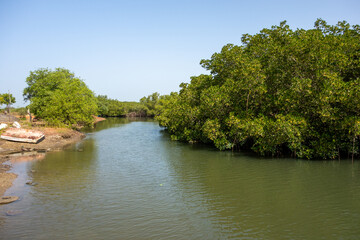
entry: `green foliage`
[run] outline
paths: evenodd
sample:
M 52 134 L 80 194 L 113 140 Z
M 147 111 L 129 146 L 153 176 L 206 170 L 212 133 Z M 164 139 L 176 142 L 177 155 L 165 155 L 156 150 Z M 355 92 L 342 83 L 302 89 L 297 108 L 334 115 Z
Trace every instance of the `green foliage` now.
M 151 117 L 159 116 L 161 112 L 162 112 L 164 108 L 164 104 L 170 99 L 173 94 L 177 94 L 176 93 L 172 93 L 169 95 L 160 95 L 160 94 L 156 92 L 149 95 L 140 99 L 140 104 L 144 107 L 146 114 L 146 116 Z
M 345 22 L 340 22 L 334 26 L 327 25 L 325 21 L 320 19 L 315 22 L 315 28 L 308 30 L 299 29 L 292 31 L 284 21 L 270 29 L 264 29 L 254 35 L 243 34 L 241 46 L 229 44 L 223 47 L 220 53 L 216 53 L 208 60 L 202 60 L 201 65 L 211 74 L 192 77 L 190 83 L 182 83 L 179 93 L 173 93 L 162 100 L 158 107 L 160 115 L 156 117 L 162 126 L 166 127 L 171 134 L 173 139 L 192 142 L 197 141 L 211 143 L 220 149 L 249 148 L 262 155 L 279 155 L 288 153 L 301 158 L 318 158 L 333 159 L 349 153 L 359 155 L 360 133 L 360 31 L 359 25 L 351 26 Z
M 15 97 L 12 96 L 14 95 L 7 93 L 3 93 L 5 94 L 0 94 L 0 105 L 4 104 L 7 105 L 8 111 L 10 108 L 11 104 L 16 103 L 16 101 Z
M 149 116 L 153 117 L 158 114 L 157 113 L 156 105 L 157 105 L 160 99 L 160 94 L 156 92 L 146 97 L 144 97 L 140 99 L 140 103 L 145 107 L 146 111 L 146 115 Z
M 156 92 L 148 96 L 141 98 L 139 102 L 122 102 L 118 100 L 109 98 L 105 95 L 101 95 L 97 96 L 98 104 L 98 114 L 105 117 L 123 117 L 127 116 L 146 117 L 153 117 L 159 114 L 162 108 L 163 102 L 168 96 L 161 96 Z
M 35 71 L 31 71 L 29 76 L 26 80 L 28 87 L 25 88 L 23 93 L 25 100 L 30 100 L 30 108 L 37 118 L 41 118 L 54 125 L 64 125 L 68 126 L 85 125 L 92 125 L 94 121 L 92 115 L 97 113 L 97 109 L 96 98 L 92 92 L 81 79 L 75 77 L 68 69 L 58 68 L 53 71 L 48 69 L 39 69 Z
M 97 95 L 98 115 L 100 115 L 106 117 L 114 117 L 135 116 L 142 116 L 142 117 L 146 116 L 146 109 L 141 103 L 135 102 L 122 102 L 118 100 L 109 98 L 105 95 L 99 95 L 98 97 Z

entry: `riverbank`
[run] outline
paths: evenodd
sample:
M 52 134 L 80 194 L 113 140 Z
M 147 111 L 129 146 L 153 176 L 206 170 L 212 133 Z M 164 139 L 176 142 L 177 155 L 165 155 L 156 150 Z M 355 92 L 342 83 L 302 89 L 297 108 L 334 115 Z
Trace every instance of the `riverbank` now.
M 17 175 L 13 173 L 8 172 L 11 168 L 10 164 L 3 164 L 9 160 L 9 155 L 13 153 L 24 152 L 30 152 L 34 151 L 45 152 L 52 151 L 61 150 L 65 147 L 71 144 L 79 141 L 85 137 L 85 134 L 71 129 L 63 128 L 37 127 L 31 128 L 43 132 L 45 136 L 44 140 L 36 144 L 24 143 L 16 142 L 12 142 L 0 139 L 0 196 L 3 196 L 6 190 L 12 186 L 12 182 L 16 179 Z
M 7 189 L 11 187 L 13 182 L 16 178 L 17 176 L 16 174 L 7 172 L 8 171 L 12 168 L 10 167 L 12 166 L 3 164 L 6 160 L 7 162 L 7 158 L 3 156 L 1 156 L 0 159 L 0 197 L 2 197 Z
M 95 124 L 99 122 L 104 121 L 107 119 L 102 117 L 96 116 L 94 114 L 93 118 L 94 116 L 94 124 Z

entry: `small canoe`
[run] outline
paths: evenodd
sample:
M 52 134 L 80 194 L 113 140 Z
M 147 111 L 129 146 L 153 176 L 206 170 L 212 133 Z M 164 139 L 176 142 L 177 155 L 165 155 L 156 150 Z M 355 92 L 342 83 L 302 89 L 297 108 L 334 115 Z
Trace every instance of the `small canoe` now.
M 42 132 L 34 130 L 25 129 L 21 128 L 11 128 L 7 130 L 1 135 L 1 139 L 7 140 L 10 141 L 20 142 L 31 143 L 35 143 L 35 144 L 42 140 L 45 136 Z

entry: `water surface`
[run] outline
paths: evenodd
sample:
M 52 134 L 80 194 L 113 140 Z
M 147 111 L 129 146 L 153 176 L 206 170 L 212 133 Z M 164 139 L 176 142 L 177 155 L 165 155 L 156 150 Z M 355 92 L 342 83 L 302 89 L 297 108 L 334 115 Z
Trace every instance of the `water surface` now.
M 153 121 L 132 121 L 125 119 L 109 119 L 98 124 L 96 129 L 88 133 L 86 139 L 64 151 L 54 152 L 34 157 L 35 161 L 16 161 L 14 156 L 14 171 L 21 174 L 14 186 L 5 194 L 21 196 L 21 200 L 8 205 L 0 205 L 0 239 L 360 239 L 360 171 L 359 162 L 343 161 L 308 161 L 289 159 L 267 159 L 240 153 L 220 152 L 210 147 L 186 144 L 170 141 L 169 136 Z M 25 185 L 28 179 L 38 184 L 34 186 Z M 18 213 L 13 216 L 5 215 L 8 211 Z

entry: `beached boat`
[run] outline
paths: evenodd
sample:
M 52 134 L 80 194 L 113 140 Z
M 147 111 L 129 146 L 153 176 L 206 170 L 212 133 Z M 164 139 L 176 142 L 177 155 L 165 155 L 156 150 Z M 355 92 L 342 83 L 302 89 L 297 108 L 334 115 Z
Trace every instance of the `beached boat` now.
M 21 128 L 9 128 L 1 135 L 1 139 L 18 142 L 33 143 L 37 143 L 42 140 L 45 136 L 42 132 L 34 130 L 25 129 Z

